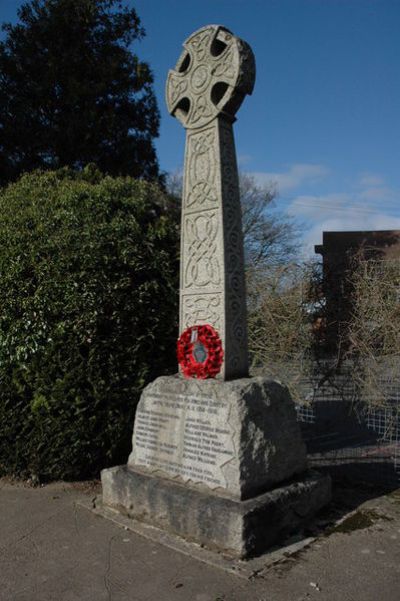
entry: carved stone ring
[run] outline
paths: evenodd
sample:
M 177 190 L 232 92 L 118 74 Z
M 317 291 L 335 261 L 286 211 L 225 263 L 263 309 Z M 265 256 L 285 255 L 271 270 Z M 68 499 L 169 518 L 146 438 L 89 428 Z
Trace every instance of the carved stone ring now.
M 194 129 L 203 127 L 222 113 L 229 117 L 232 121 L 246 94 L 251 94 L 254 86 L 255 78 L 255 61 L 251 48 L 247 43 L 235 36 L 227 29 L 221 26 L 209 25 L 193 33 L 183 44 L 184 49 L 174 69 L 169 71 L 166 89 L 166 99 L 169 112 L 180 120 L 185 129 Z

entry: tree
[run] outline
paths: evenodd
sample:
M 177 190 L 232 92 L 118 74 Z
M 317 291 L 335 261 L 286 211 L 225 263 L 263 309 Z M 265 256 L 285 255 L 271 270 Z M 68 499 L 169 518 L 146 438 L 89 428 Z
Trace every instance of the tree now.
M 400 416 L 400 405 L 397 399 L 400 382 L 399 366 L 400 358 L 400 259 L 370 257 L 366 257 L 359 253 L 347 273 L 348 289 L 352 290 L 351 307 L 346 325 L 344 345 L 346 349 L 344 359 L 350 360 L 352 365 L 351 380 L 361 399 L 372 409 L 381 408 L 387 410 L 388 425 L 390 414 L 393 410 L 393 417 L 398 420 Z
M 293 220 L 288 215 L 272 210 L 277 194 L 273 184 L 262 185 L 258 184 L 254 176 L 248 173 L 239 172 L 239 188 L 242 210 L 242 218 L 245 254 L 246 265 L 250 268 L 257 269 L 286 264 L 292 261 L 298 249 L 299 232 Z
M 143 37 L 145 33 L 135 10 L 123 6 L 120 0 L 32 0 L 22 5 L 18 12 L 20 22 L 16 25 L 3 24 L 2 29 L 6 34 L 5 41 L 0 42 L 0 185 L 14 180 L 23 172 L 37 168 L 52 169 L 67 166 L 81 170 L 87 163 L 94 163 L 105 173 L 151 179 L 158 178 L 158 165 L 153 140 L 158 135 L 159 115 L 152 84 L 153 76 L 148 65 L 131 52 L 130 45 Z
M 313 265 L 304 263 L 298 264 L 293 263 L 285 265 L 272 265 L 260 275 L 258 272 L 252 273 L 248 288 L 248 317 L 249 347 L 252 372 L 280 379 L 288 386 L 294 400 L 301 402 L 304 391 L 301 386 L 302 380 L 309 378 L 312 367 L 314 345 L 313 317 L 310 313 L 311 284 L 313 272 Z

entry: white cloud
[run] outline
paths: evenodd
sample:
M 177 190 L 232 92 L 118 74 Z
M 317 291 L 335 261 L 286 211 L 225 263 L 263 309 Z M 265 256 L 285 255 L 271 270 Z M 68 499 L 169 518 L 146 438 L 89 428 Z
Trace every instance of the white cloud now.
M 383 178 L 379 175 L 366 172 L 365 172 L 361 174 L 360 175 L 358 181 L 358 185 L 362 187 L 372 187 L 381 186 L 384 182 Z
M 238 165 L 241 166 L 245 165 L 251 162 L 252 160 L 252 156 L 248 154 L 239 154 L 237 158 Z
M 316 188 L 331 171 L 325 166 L 320 164 L 296 163 L 290 166 L 286 171 L 278 172 L 257 172 L 252 174 L 260 185 L 268 185 L 275 184 L 279 195 L 289 191 L 293 199 L 287 209 L 288 213 L 299 220 L 304 226 L 305 231 L 303 240 L 305 254 L 314 254 L 314 245 L 322 243 L 322 231 L 333 231 L 400 229 L 400 191 L 389 187 L 382 176 L 374 173 L 362 172 L 355 177 L 347 190 L 321 194 L 315 193 L 309 188 Z
M 354 193 L 334 193 L 323 195 L 301 195 L 295 198 L 288 208 L 288 212 L 292 215 L 308 222 L 310 226 L 303 239 L 306 254 L 314 254 L 314 245 L 322 243 L 322 231 L 346 231 L 371 230 L 400 229 L 400 216 L 398 216 L 398 207 L 393 203 L 392 205 L 377 203 L 377 199 L 384 199 L 382 189 L 368 188 Z M 386 188 L 386 199 L 400 198 L 400 194 L 396 194 L 395 190 Z
M 345 193 L 329 193 L 331 194 L 319 195 L 300 195 L 295 198 L 287 209 L 287 212 L 296 217 L 306 218 L 312 221 L 320 220 L 327 215 L 331 215 L 332 211 L 339 212 L 345 210 L 349 203 L 351 198 L 349 194 Z
M 362 199 L 381 202 L 386 201 L 396 201 L 396 192 L 388 187 L 369 187 L 359 192 L 359 197 Z M 398 195 L 397 198 L 398 201 Z
M 314 255 L 314 245 L 322 244 L 322 231 L 348 231 L 390 230 L 395 229 L 400 230 L 400 217 L 395 217 L 385 214 L 365 215 L 356 214 L 353 210 L 353 215 L 350 210 L 344 215 L 336 218 L 332 217 L 317 223 L 306 233 L 303 239 L 304 251 L 306 255 Z
M 281 172 L 254 172 L 252 174 L 260 184 L 276 184 L 279 193 L 294 189 L 302 185 L 312 185 L 318 182 L 326 176 L 330 172 L 325 166 L 317 164 L 305 164 L 299 163 L 291 166 L 287 171 Z
M 400 199 L 400 192 L 386 186 L 382 177 L 372 174 L 364 173 L 356 180 L 356 184 L 352 191 L 336 192 L 325 194 L 300 194 L 294 198 L 287 210 L 289 214 L 308 224 L 309 228 L 303 239 L 305 254 L 314 254 L 314 245 L 322 243 L 322 231 L 344 231 L 400 229 L 399 203 Z
M 386 185 L 384 178 L 380 175 L 372 173 L 365 172 L 360 174 L 356 180 L 354 188 L 357 190 L 357 194 L 360 199 L 368 201 L 376 201 L 381 203 L 385 202 L 387 204 L 394 201 L 395 206 L 392 208 L 397 208 L 399 199 L 398 192 Z

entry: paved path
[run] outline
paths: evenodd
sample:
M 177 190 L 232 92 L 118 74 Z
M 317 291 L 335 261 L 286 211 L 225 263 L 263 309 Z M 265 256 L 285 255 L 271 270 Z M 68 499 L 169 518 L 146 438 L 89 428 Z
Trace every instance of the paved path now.
M 348 531 L 321 536 L 309 547 L 283 562 L 263 570 L 253 580 L 245 580 L 151 541 L 89 511 L 79 504 L 83 499 L 86 503 L 100 493 L 97 485 L 75 485 L 59 483 L 37 488 L 0 480 L 0 601 L 314 601 L 400 601 L 400 493 L 367 500 L 357 491 L 347 491 L 341 505 L 355 508 L 364 501 L 355 516 L 341 528 Z

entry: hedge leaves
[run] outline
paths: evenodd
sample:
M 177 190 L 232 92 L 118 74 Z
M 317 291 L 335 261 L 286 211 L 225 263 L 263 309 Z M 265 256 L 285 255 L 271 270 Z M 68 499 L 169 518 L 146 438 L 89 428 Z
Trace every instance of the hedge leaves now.
M 104 177 L 88 168 L 81 176 L 68 171 L 29 174 L 0 192 L 0 474 L 31 475 L 44 479 L 90 477 L 104 467 L 126 459 L 132 430 L 134 410 L 142 387 L 157 375 L 174 370 L 177 308 L 177 222 L 166 209 L 168 200 L 156 186 L 129 178 Z

